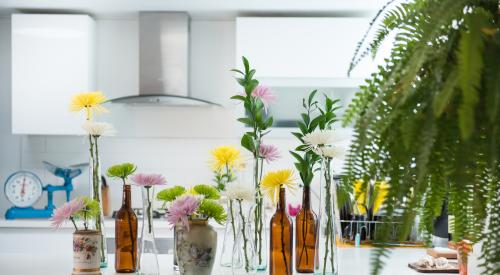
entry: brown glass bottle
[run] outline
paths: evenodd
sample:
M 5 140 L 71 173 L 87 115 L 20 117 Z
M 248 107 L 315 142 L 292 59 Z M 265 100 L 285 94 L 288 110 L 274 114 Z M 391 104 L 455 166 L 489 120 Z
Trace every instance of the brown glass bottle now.
M 270 251 L 269 255 L 270 259 L 269 264 L 270 275 L 292 275 L 293 271 L 292 253 L 293 245 L 293 225 L 286 211 L 285 188 L 280 188 L 279 198 L 276 212 L 273 216 L 270 223 L 270 230 L 271 234 L 270 239 Z
M 296 271 L 302 273 L 314 273 L 314 262 L 316 250 L 316 242 L 317 216 L 311 208 L 310 197 L 310 186 L 304 186 L 303 191 L 302 207 L 296 217 L 296 221 L 295 225 L 296 229 L 296 239 L 295 249 Z
M 116 247 L 115 252 L 115 271 L 121 273 L 132 273 L 136 272 L 137 258 L 137 227 L 138 225 L 137 218 L 131 206 L 131 194 L 130 185 L 124 185 L 123 190 L 123 198 L 122 205 L 116 214 L 115 223 L 115 243 Z

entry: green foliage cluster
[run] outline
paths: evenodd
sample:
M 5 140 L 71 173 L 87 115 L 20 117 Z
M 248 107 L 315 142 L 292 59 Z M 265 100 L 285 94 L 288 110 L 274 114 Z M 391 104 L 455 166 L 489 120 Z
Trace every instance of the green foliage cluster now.
M 186 193 L 186 189 L 182 186 L 175 186 L 168 188 L 164 189 L 157 193 L 157 200 L 160 200 L 166 202 L 171 202 L 175 200 L 178 197 Z
M 204 216 L 208 218 L 212 218 L 218 223 L 223 225 L 227 218 L 227 215 L 223 206 L 217 202 L 213 200 L 209 199 L 203 199 L 200 203 L 197 213 Z
M 122 180 L 125 185 L 125 180 L 136 171 L 137 167 L 132 163 L 124 163 L 120 164 L 114 165 L 108 168 L 107 173 L 108 177 L 122 179 Z
M 86 221 L 86 222 L 91 219 L 98 217 L 100 214 L 100 208 L 99 203 L 95 200 L 94 200 L 89 197 L 83 197 L 84 207 L 73 215 L 73 218 Z
M 391 186 L 386 201 L 386 220 L 400 222 L 402 226 L 398 237 L 402 240 L 407 237 L 417 215 L 421 216 L 421 230 L 428 238 L 432 232 L 433 219 L 440 214 L 443 203 L 448 202 L 449 213 L 455 217 L 455 224 L 452 234 L 454 240 L 469 239 L 475 242 L 482 241 L 482 265 L 487 275 L 500 274 L 500 185 L 500 147 L 500 17 L 498 0 L 414 0 L 396 5 L 389 12 L 379 12 L 384 16 L 372 42 L 368 44 L 366 51 L 357 50 L 351 68 L 367 52 L 376 53 L 383 40 L 391 33 L 395 33 L 395 41 L 390 56 L 366 82 L 350 105 L 344 118 L 344 124 L 354 123 L 354 140 L 347 159 L 347 178 L 350 183 L 357 179 L 370 180 L 387 180 Z M 381 248 L 374 255 L 372 274 L 378 274 L 388 253 L 387 249 Z M 389 228 L 382 228 L 380 236 L 382 243 L 389 237 Z
M 204 196 L 205 199 L 216 200 L 220 198 L 220 194 L 218 190 L 214 187 L 209 185 L 201 184 L 193 186 L 193 190 L 198 194 Z
M 220 191 L 224 191 L 229 183 L 233 182 L 237 179 L 233 169 L 229 169 L 226 171 L 222 171 L 222 170 L 214 172 L 214 176 L 213 181 L 215 182 L 217 190 Z
M 317 130 L 330 130 L 337 119 L 336 112 L 339 108 L 337 105 L 340 100 L 333 100 L 325 95 L 325 106 L 321 107 L 316 99 L 317 90 L 313 90 L 307 98 L 303 98 L 302 103 L 304 111 L 301 115 L 302 121 L 298 121 L 297 124 L 300 131 L 291 133 L 302 143 L 293 151 L 290 151 L 291 155 L 295 158 L 296 162 L 294 164 L 300 175 L 301 180 L 304 186 L 310 186 L 314 176 L 315 167 L 320 161 L 321 157 L 309 148 L 305 143 L 303 139 L 304 136 Z
M 244 95 L 236 95 L 231 97 L 231 99 L 239 101 L 244 104 L 246 117 L 238 118 L 238 121 L 252 128 L 252 131 L 246 132 L 241 139 L 241 145 L 253 154 L 256 159 L 259 155 L 259 145 L 260 147 L 262 137 L 270 132 L 266 130 L 273 125 L 273 118 L 266 115 L 264 104 L 260 98 L 254 97 L 252 95 L 253 90 L 259 85 L 259 81 L 253 78 L 256 71 L 255 69 L 251 69 L 248 60 L 244 57 L 242 57 L 244 68 L 244 72 L 236 69 L 231 70 L 241 75 L 242 77 L 236 79 L 239 84 L 244 88 Z

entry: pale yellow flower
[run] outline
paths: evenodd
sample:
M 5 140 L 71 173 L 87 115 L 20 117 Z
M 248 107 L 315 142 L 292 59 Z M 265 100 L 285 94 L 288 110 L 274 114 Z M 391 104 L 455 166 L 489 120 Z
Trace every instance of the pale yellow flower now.
M 226 167 L 230 170 L 235 169 L 240 169 L 243 163 L 240 150 L 235 147 L 231 146 L 220 146 L 211 151 L 212 158 L 209 162 L 211 167 L 213 171 L 220 171 Z
M 74 95 L 71 100 L 70 107 L 70 111 L 74 112 L 78 112 L 82 110 L 86 110 L 86 119 L 91 121 L 94 111 L 98 113 L 108 111 L 100 105 L 105 102 L 106 98 L 103 93 L 99 91 L 94 92 L 80 93 Z
M 261 188 L 274 203 L 276 203 L 280 188 L 287 188 L 293 190 L 296 188 L 295 180 L 293 177 L 293 171 L 290 169 L 282 169 L 284 170 L 273 171 L 266 174 L 262 180 L 261 184 Z

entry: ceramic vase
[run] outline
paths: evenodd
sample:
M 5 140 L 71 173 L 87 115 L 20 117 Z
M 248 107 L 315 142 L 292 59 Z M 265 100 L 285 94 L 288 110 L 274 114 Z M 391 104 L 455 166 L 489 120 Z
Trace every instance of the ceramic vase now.
M 217 233 L 206 219 L 196 219 L 189 221 L 189 228 L 185 226 L 176 226 L 175 244 L 176 254 L 180 273 L 187 275 L 210 275 L 212 271 L 216 255 L 217 245 Z
M 99 251 L 101 243 L 101 239 L 99 231 L 95 230 L 78 230 L 73 233 L 73 268 L 72 275 L 101 275 L 100 268 L 101 259 Z

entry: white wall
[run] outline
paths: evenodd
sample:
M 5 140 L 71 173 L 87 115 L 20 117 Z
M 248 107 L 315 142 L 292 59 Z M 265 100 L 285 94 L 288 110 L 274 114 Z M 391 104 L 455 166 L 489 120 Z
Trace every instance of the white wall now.
M 193 21 L 191 25 L 191 46 L 190 83 L 192 95 L 216 101 L 224 104 L 225 108 L 156 108 L 111 106 L 112 112 L 105 119 L 114 121 L 119 132 L 116 137 L 103 138 L 101 148 L 103 167 L 127 161 L 136 163 L 140 171 L 161 173 L 165 175 L 170 185 L 189 185 L 210 182 L 212 175 L 207 165 L 210 150 L 215 146 L 228 144 L 239 145 L 239 137 L 242 129 L 235 119 L 235 105 L 227 99 L 239 89 L 228 70 L 234 67 L 235 53 L 235 23 L 231 21 Z M 33 171 L 41 176 L 42 180 L 47 183 L 59 183 L 57 179 L 45 172 L 41 162 L 45 160 L 63 165 L 79 163 L 88 161 L 86 140 L 82 137 L 48 136 L 14 136 L 10 134 L 10 19 L 0 18 L 0 180 L 1 186 L 9 175 L 20 168 Z M 106 20 L 97 20 L 97 87 L 111 98 L 128 89 L 132 94 L 138 90 L 138 46 L 137 21 L 124 19 Z M 292 161 L 287 152 L 296 145 L 292 138 L 275 138 L 267 142 L 276 144 L 281 150 L 283 158 L 267 167 L 271 169 L 292 167 Z M 83 195 L 88 193 L 88 175 L 84 174 L 75 179 L 75 188 L 74 195 Z M 111 181 L 112 208 L 119 207 L 121 200 L 121 184 Z M 0 194 L 0 216 L 4 213 L 9 205 L 4 196 Z M 136 189 L 133 200 L 136 207 L 140 205 L 140 199 Z M 63 193 L 56 194 L 55 200 L 58 205 L 63 201 Z M 40 207 L 46 204 L 44 198 L 35 205 Z

